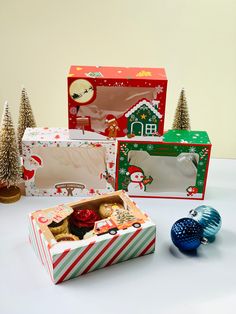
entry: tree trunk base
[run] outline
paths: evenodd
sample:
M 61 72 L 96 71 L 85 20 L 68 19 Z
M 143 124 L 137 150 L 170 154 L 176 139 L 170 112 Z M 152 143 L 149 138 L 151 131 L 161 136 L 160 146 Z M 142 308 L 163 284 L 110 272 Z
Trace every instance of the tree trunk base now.
M 5 187 L 7 186 L 0 188 L 0 202 L 3 203 L 12 203 L 18 201 L 21 197 L 21 193 L 19 187 L 15 186 Z

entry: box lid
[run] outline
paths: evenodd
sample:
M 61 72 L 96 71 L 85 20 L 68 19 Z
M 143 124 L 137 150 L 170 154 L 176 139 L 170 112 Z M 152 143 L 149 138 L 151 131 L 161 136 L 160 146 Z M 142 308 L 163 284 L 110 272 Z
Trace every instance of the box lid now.
M 164 68 L 159 68 L 127 67 L 119 67 L 97 66 L 79 66 L 73 65 L 70 69 L 68 77 L 83 78 L 88 78 L 88 77 L 96 79 L 102 78 L 121 79 L 136 79 L 159 80 L 167 80 L 166 74 Z
M 23 144 L 24 143 L 29 142 L 46 142 L 52 145 L 52 144 L 56 144 L 64 142 L 65 143 L 75 143 L 73 144 L 79 143 L 79 142 L 84 144 L 93 143 L 105 143 L 109 144 L 110 143 L 114 145 L 115 145 L 115 141 L 113 140 L 104 140 L 104 137 L 95 137 L 91 139 L 87 139 L 87 140 L 83 138 L 76 140 L 74 140 L 70 139 L 69 134 L 69 130 L 66 128 L 50 128 L 44 127 L 46 128 L 27 128 L 22 139 Z
M 183 130 L 168 130 L 165 134 L 164 132 L 163 141 L 166 142 L 181 143 L 200 144 L 211 144 L 210 141 L 210 140 L 206 131 L 201 131 Z
M 38 141 L 68 141 L 70 140 L 69 135 L 69 130 L 65 128 L 50 128 L 44 127 L 46 128 L 26 128 L 24 135 L 21 142 Z

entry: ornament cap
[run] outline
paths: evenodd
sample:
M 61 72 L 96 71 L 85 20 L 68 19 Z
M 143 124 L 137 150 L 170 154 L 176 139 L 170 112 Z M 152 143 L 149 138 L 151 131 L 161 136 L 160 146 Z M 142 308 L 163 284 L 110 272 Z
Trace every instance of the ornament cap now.
M 205 245 L 208 244 L 208 239 L 204 237 L 201 239 L 201 244 Z
M 197 211 L 195 209 L 191 209 L 189 212 L 189 214 L 193 217 L 197 216 Z

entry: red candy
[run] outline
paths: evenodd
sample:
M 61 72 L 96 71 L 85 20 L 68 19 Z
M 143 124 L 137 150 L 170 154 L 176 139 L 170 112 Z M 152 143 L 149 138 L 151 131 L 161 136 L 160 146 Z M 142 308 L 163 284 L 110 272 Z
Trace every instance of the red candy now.
M 77 210 L 74 210 L 74 211 L 71 216 L 71 222 L 76 226 L 79 228 L 84 227 L 93 227 L 95 222 L 101 219 L 101 218 L 94 210 L 90 209 L 81 209 Z

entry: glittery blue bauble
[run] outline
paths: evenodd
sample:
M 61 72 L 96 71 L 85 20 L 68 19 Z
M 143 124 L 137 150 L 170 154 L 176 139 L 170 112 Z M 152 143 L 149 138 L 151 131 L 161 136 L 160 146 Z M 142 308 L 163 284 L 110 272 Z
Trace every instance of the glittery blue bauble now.
M 220 230 L 222 222 L 221 217 L 217 210 L 209 206 L 203 205 L 202 205 L 193 210 L 190 211 L 190 216 L 200 224 L 203 228 L 203 236 L 209 239 L 214 237 L 219 230 Z
M 203 229 L 201 225 L 198 222 L 191 218 L 182 218 L 174 223 L 171 230 L 171 238 L 173 242 L 180 250 L 185 251 L 189 251 L 197 249 L 200 245 L 203 237 Z

